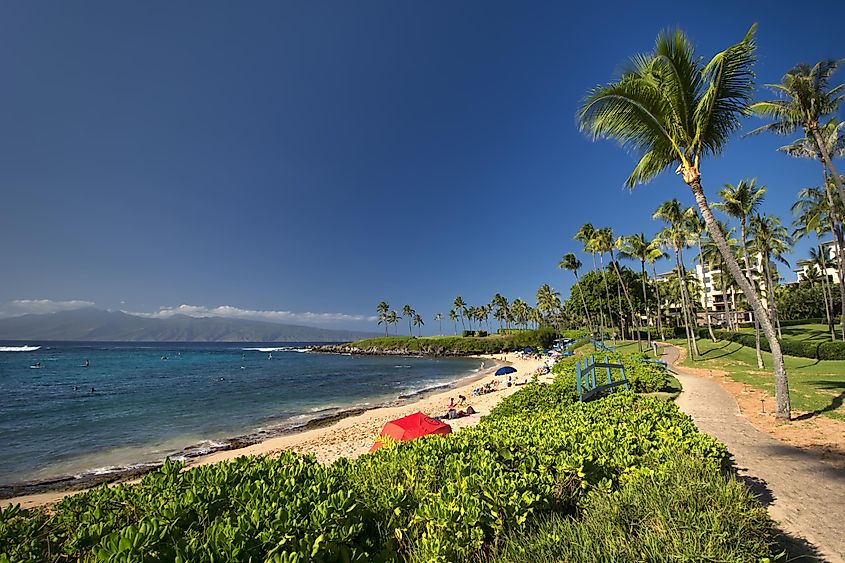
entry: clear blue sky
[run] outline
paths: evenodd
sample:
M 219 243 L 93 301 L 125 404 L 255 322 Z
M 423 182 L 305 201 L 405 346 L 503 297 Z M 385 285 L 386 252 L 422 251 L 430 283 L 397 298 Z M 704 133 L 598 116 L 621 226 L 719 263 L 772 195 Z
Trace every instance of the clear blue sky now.
M 487 302 L 494 293 L 532 300 L 537 287 L 546 281 L 566 295 L 571 275 L 556 268 L 562 253 L 580 250 L 571 237 L 580 224 L 612 225 L 618 234 L 659 230 L 649 216 L 658 203 L 675 196 L 692 205 L 688 189 L 671 174 L 629 193 L 622 186 L 635 160 L 611 142 L 590 143 L 574 126 L 577 103 L 591 86 L 608 81 L 631 54 L 650 49 L 660 28 L 680 25 L 706 57 L 740 39 L 752 22 L 759 22 L 758 82 L 775 82 L 795 63 L 845 55 L 840 35 L 830 25 L 845 18 L 845 3 L 807 1 L 783 11 L 766 2 L 719 2 L 706 5 L 587 3 L 575 10 L 561 2 L 202 2 L 6 2 L 0 8 L 2 87 L 0 91 L 0 235 L 3 245 L 0 303 L 22 300 L 89 301 L 105 308 L 150 312 L 183 304 L 297 313 L 279 318 L 312 322 L 302 312 L 371 315 L 382 298 L 398 309 L 408 302 L 424 315 L 430 332 L 435 311 L 446 312 L 457 293 L 472 305 Z M 770 188 L 764 210 L 790 221 L 788 209 L 798 188 L 819 183 L 821 166 L 774 153 L 788 139 L 765 136 L 731 142 L 724 157 L 703 164 L 703 182 L 711 197 L 724 183 L 755 176 Z M 375 327 L 346 319 L 325 326 Z

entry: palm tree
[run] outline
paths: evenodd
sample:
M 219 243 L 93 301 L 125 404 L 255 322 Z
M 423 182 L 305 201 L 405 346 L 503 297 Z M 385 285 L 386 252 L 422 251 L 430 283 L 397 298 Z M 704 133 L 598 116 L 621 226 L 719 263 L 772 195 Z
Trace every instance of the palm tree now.
M 409 326 L 409 335 L 413 336 L 412 335 L 412 331 L 411 324 L 413 317 L 416 313 L 416 312 L 410 305 L 406 304 L 403 308 L 402 316 L 408 318 Z
M 462 328 L 465 330 L 466 328 L 464 322 L 464 316 L 466 312 L 467 308 L 466 304 L 463 300 L 461 296 L 457 296 L 454 301 L 453 304 L 462 324 Z
M 832 316 L 833 302 L 832 291 L 828 286 L 827 268 L 831 266 L 831 262 L 823 249 L 820 243 L 816 249 L 811 248 L 809 254 L 809 268 L 806 274 L 812 274 L 817 272 L 821 282 L 825 304 L 826 318 L 831 335 L 831 340 L 835 342 L 836 338 Z M 809 275 L 805 278 L 812 281 Z
M 524 327 L 523 328 L 527 327 L 529 319 L 529 308 L 526 302 L 516 297 L 511 305 L 510 309 L 517 323 Z
M 596 230 L 591 223 L 584 223 L 572 239 L 582 243 L 584 252 L 592 254 L 593 267 L 593 271 L 597 272 L 596 253 L 593 242 L 596 232 Z M 600 317 L 600 324 L 602 339 L 605 332 L 605 322 L 604 309 L 601 303 L 601 299 L 599 299 L 600 303 L 599 315 Z M 612 323 L 612 319 L 608 320 Z
M 622 243 L 619 249 L 619 257 L 628 259 L 641 261 L 641 279 L 643 302 L 645 306 L 646 314 L 648 320 L 651 316 L 646 288 L 647 277 L 645 268 L 645 264 L 653 250 L 652 246 L 652 242 L 647 240 L 644 233 L 637 234 L 622 238 Z M 651 347 L 651 331 L 648 329 L 647 336 L 648 346 Z
M 761 317 L 764 333 L 769 340 L 773 358 L 778 417 L 790 418 L 789 387 L 780 343 L 750 282 L 744 277 L 734 256 L 730 254 L 724 237 L 708 204 L 701 181 L 701 157 L 721 153 L 733 132 L 739 127 L 739 118 L 746 112 L 754 90 L 752 67 L 755 59 L 754 33 L 756 26 L 752 26 L 741 41 L 717 54 L 704 66 L 683 31 L 659 34 L 653 53 L 636 57 L 617 82 L 595 88 L 588 96 L 578 113 L 579 125 L 594 138 L 611 138 L 643 154 L 627 181 L 629 187 L 650 181 L 666 169 L 676 169 L 691 190 L 709 231 L 724 257 L 728 269 L 737 281 L 757 317 Z
M 717 342 L 712 326 L 712 322 L 709 308 L 707 298 L 704 275 L 705 275 L 702 246 L 702 237 L 706 232 L 706 224 L 696 212 L 687 216 L 687 227 L 690 233 L 695 239 L 698 249 L 698 261 L 702 274 L 702 288 L 701 303 L 703 307 L 709 335 L 713 343 Z
M 660 290 L 660 283 L 657 276 L 656 267 L 657 260 L 669 257 L 661 248 L 661 242 L 659 237 L 656 237 L 649 242 L 650 249 L 646 256 L 646 260 L 651 265 L 654 277 L 653 280 L 657 302 L 656 309 L 656 324 L 661 340 L 665 341 L 665 335 L 662 320 L 662 313 L 661 315 L 662 304 Z
M 558 266 L 559 268 L 568 270 L 574 274 L 576 281 L 576 285 L 579 289 L 579 293 L 587 320 L 589 329 L 591 334 L 595 333 L 592 323 L 592 321 L 583 292 L 578 284 L 580 281 L 578 273 L 578 269 L 582 267 L 582 264 L 573 253 L 567 253 L 562 258 Z
M 609 252 L 613 245 L 612 231 L 608 228 L 594 230 L 589 243 L 592 252 L 599 254 L 599 259 L 601 266 L 603 285 L 604 285 L 608 317 L 612 329 L 613 327 L 613 312 L 611 306 L 611 299 L 607 282 L 607 273 L 604 266 L 603 258 L 604 252 Z M 620 298 L 618 316 L 620 333 L 624 336 L 624 324 L 621 311 L 621 300 Z
M 387 336 L 388 324 L 386 318 L 389 310 L 389 306 L 387 302 L 382 301 L 377 305 L 378 321 L 378 325 L 384 324 L 385 330 L 385 336 Z
M 559 293 L 554 291 L 548 284 L 545 284 L 537 290 L 536 298 L 537 304 L 537 309 L 542 313 L 544 318 L 549 319 L 551 318 L 552 314 L 560 308 L 560 304 Z
M 423 319 L 420 314 L 414 313 L 413 320 L 413 325 L 417 327 L 418 327 L 418 336 L 422 337 L 421 336 L 421 327 L 425 324 Z
M 449 319 L 453 322 L 454 334 L 457 335 L 457 324 L 458 316 L 455 311 L 454 309 L 453 309 L 449 311 Z
M 439 312 L 435 314 L 434 319 L 436 321 L 439 323 L 439 335 L 442 336 L 442 321 L 444 317 L 442 313 Z
M 799 191 L 796 202 L 792 208 L 792 212 L 796 217 L 793 222 L 796 228 L 792 236 L 804 236 L 813 233 L 821 237 L 822 227 L 826 228 L 830 231 L 835 247 L 836 263 L 839 273 L 839 280 L 845 280 L 845 238 L 842 227 L 842 218 L 845 213 L 844 207 L 839 199 L 832 196 L 832 183 L 829 178 L 825 178 L 825 189 L 813 188 L 805 188 Z M 841 336 L 845 341 L 845 283 L 840 283 L 839 287 L 842 306 L 841 312 L 842 316 Z
M 718 274 L 723 303 L 725 318 L 728 324 L 729 330 L 734 330 L 734 320 L 729 312 L 728 299 L 728 294 L 729 276 L 725 273 L 726 271 L 723 258 L 717 246 L 707 232 L 701 242 L 701 251 L 704 261 L 708 266 L 708 270 L 712 272 L 713 270 L 718 269 L 720 273 Z M 732 253 L 736 254 L 739 243 L 732 235 L 735 229 L 729 229 L 726 224 L 719 221 L 720 229 L 725 233 L 728 246 Z
M 785 74 L 780 84 L 769 84 L 765 86 L 780 95 L 779 99 L 758 102 L 751 105 L 749 109 L 758 116 L 771 118 L 772 122 L 753 130 L 750 134 L 770 131 L 779 134 L 791 134 L 799 128 L 803 129 L 806 138 L 814 142 L 816 151 L 828 176 L 832 178 L 841 201 L 845 205 L 845 187 L 833 164 L 830 146 L 825 142 L 822 122 L 827 116 L 835 115 L 845 96 L 845 85 L 829 86 L 830 78 L 842 62 L 838 60 L 822 60 L 812 67 L 806 64 L 799 64 Z
M 675 253 L 676 265 L 675 271 L 678 277 L 679 291 L 689 353 L 692 358 L 700 355 L 697 343 L 697 336 L 694 329 L 695 316 L 691 312 L 691 299 L 687 291 L 687 285 L 683 280 L 686 275 L 683 259 L 683 249 L 689 246 L 690 242 L 687 226 L 690 215 L 695 214 L 694 208 L 683 209 L 677 198 L 661 203 L 652 215 L 652 219 L 661 219 L 669 225 L 658 234 L 661 244 L 672 249 Z
M 740 220 L 740 238 L 745 269 L 745 274 L 748 280 L 753 284 L 755 279 L 750 266 L 747 245 L 747 225 L 749 217 L 754 213 L 763 200 L 766 189 L 766 186 L 757 186 L 755 178 L 749 181 L 743 179 L 734 186 L 726 183 L 719 194 L 722 201 L 712 205 L 730 217 Z M 760 322 L 755 311 L 755 350 L 759 370 L 764 368 L 760 345 Z
M 620 285 L 623 291 L 629 310 L 631 317 L 631 332 L 633 332 L 636 323 L 637 333 L 637 338 L 638 350 L 642 353 L 642 348 L 640 328 L 640 323 L 637 319 L 637 314 L 634 309 L 627 284 L 622 277 L 620 269 L 614 253 L 614 249 L 618 249 L 623 243 L 622 236 L 614 240 L 609 250 L 613 267 Z M 612 230 L 609 226 L 607 229 L 610 237 L 613 241 L 613 234 Z
M 386 324 L 397 325 L 395 332 L 396 335 L 398 335 L 398 324 L 401 318 L 394 309 L 387 313 L 386 318 Z
M 784 258 L 783 254 L 790 251 L 792 242 L 785 227 L 781 225 L 780 219 L 776 217 L 757 214 L 751 218 L 750 224 L 752 237 L 751 243 L 754 249 L 761 255 L 766 279 L 767 299 L 769 306 L 772 323 L 776 325 L 779 338 L 782 338 L 775 293 L 775 280 L 772 274 L 772 259 L 789 266 L 789 262 Z

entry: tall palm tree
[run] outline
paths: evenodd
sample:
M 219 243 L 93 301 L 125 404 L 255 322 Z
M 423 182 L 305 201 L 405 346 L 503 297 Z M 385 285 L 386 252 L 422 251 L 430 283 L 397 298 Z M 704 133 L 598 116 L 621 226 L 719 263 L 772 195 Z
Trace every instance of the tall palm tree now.
M 401 318 L 394 309 L 387 313 L 386 318 L 386 324 L 396 325 L 395 334 L 398 335 L 398 324 Z
M 610 250 L 611 261 L 618 280 L 624 294 L 628 307 L 631 318 L 631 333 L 636 327 L 638 350 L 642 352 L 641 332 L 640 329 L 641 322 L 639 322 L 638 316 L 633 306 L 628 287 L 622 276 L 614 250 L 618 250 L 623 244 L 623 237 L 618 237 L 613 241 Z M 607 228 L 612 240 L 613 234 L 612 229 L 609 227 Z
M 457 315 L 455 310 L 451 309 L 449 312 L 449 319 L 453 322 L 454 334 L 457 335 L 457 325 L 458 315 Z
M 747 243 L 747 226 L 749 218 L 763 201 L 766 190 L 766 186 L 757 186 L 756 179 L 739 181 L 736 185 L 725 184 L 719 194 L 722 201 L 712 205 L 730 217 L 740 220 L 740 237 L 745 273 L 748 279 L 753 285 L 756 281 L 750 265 Z M 755 311 L 755 351 L 759 370 L 764 368 L 760 344 L 760 322 Z
M 526 328 L 529 321 L 529 308 L 526 302 L 516 297 L 512 303 L 510 308 L 517 323 L 524 328 Z
M 589 93 L 578 113 L 579 125 L 594 138 L 611 138 L 643 154 L 627 181 L 629 188 L 651 180 L 666 169 L 676 170 L 691 190 L 709 231 L 724 257 L 728 269 L 737 281 L 757 317 L 762 317 L 761 322 L 772 351 L 778 417 L 790 418 L 789 387 L 780 343 L 750 282 L 744 278 L 735 257 L 731 255 L 707 201 L 701 181 L 701 157 L 722 153 L 733 131 L 739 127 L 739 118 L 745 114 L 754 91 L 752 67 L 755 59 L 754 25 L 744 38 L 716 55 L 706 64 L 695 54 L 691 43 L 682 31 L 660 33 L 652 53 L 635 57 L 616 83 L 598 87 Z
M 386 301 L 382 301 L 377 305 L 378 321 L 378 325 L 384 324 L 385 330 L 385 336 L 388 335 L 387 331 L 388 329 L 387 316 L 389 309 L 389 305 Z
M 795 217 L 793 223 L 796 228 L 792 236 L 806 236 L 813 233 L 820 237 L 824 227 L 829 230 L 834 243 L 836 262 L 840 280 L 845 280 L 845 235 L 842 228 L 842 219 L 845 214 L 845 208 L 839 199 L 833 197 L 831 180 L 825 177 L 825 189 L 813 188 L 805 188 L 799 191 L 796 201 L 792 208 L 792 212 Z M 841 336 L 845 341 L 845 283 L 839 283 L 842 319 Z
M 658 234 L 663 245 L 674 250 L 681 303 L 689 354 L 693 358 L 700 355 L 697 342 L 697 336 L 695 332 L 695 318 L 691 311 L 691 300 L 687 290 L 687 285 L 683 280 L 686 275 L 683 259 L 683 249 L 689 246 L 690 242 L 687 226 L 690 216 L 696 212 L 691 208 L 683 209 L 677 198 L 663 202 L 653 213 L 652 218 L 662 220 L 669 225 Z
M 775 279 L 772 273 L 772 260 L 775 260 L 789 267 L 789 262 L 782 256 L 791 250 L 792 241 L 787 232 L 786 227 L 782 226 L 779 218 L 772 216 L 765 216 L 758 214 L 751 218 L 750 225 L 752 237 L 751 243 L 756 252 L 761 255 L 766 279 L 766 288 L 771 320 L 777 327 L 778 337 L 782 338 L 775 293 Z
M 595 229 L 589 243 L 592 252 L 598 253 L 601 266 L 602 278 L 604 287 L 609 323 L 613 328 L 613 312 L 611 306 L 612 301 L 610 295 L 607 280 L 607 273 L 605 269 L 603 258 L 605 252 L 609 252 L 613 245 L 612 231 L 609 228 Z M 621 305 L 620 301 L 617 320 L 618 318 L 620 334 L 624 335 L 624 323 L 622 318 Z
M 687 227 L 690 233 L 694 237 L 698 250 L 698 261 L 702 274 L 701 285 L 702 283 L 701 302 L 704 310 L 704 314 L 710 338 L 714 344 L 717 340 L 713 331 L 711 315 L 708 304 L 703 255 L 702 246 L 702 237 L 706 232 L 706 225 L 701 217 L 696 213 L 691 213 L 687 218 Z
M 464 316 L 467 310 L 467 306 L 461 296 L 457 296 L 453 303 L 455 309 L 460 319 L 464 331 L 466 328 L 464 324 Z
M 574 235 L 573 239 L 582 243 L 584 252 L 592 255 L 593 267 L 594 272 L 598 271 L 596 260 L 596 251 L 594 245 L 594 239 L 596 235 L 596 228 L 590 223 L 584 223 Z M 605 328 L 606 324 L 605 319 L 604 308 L 600 295 L 599 300 L 600 305 L 599 312 L 599 320 L 602 339 L 605 332 Z M 612 324 L 612 318 L 607 320 Z
M 559 293 L 554 291 L 548 284 L 543 284 L 537 291 L 536 295 L 537 309 L 543 314 L 543 318 L 550 321 L 554 312 L 560 308 L 560 304 Z
M 646 283 L 647 277 L 645 268 L 645 264 L 652 250 L 651 241 L 647 240 L 643 232 L 623 238 L 618 253 L 621 258 L 641 261 L 641 279 L 643 302 L 645 307 L 647 320 L 651 316 L 646 287 Z M 651 331 L 648 329 L 647 336 L 649 348 L 651 345 Z
M 421 327 L 425 324 L 423 319 L 420 314 L 414 313 L 413 320 L 413 325 L 417 327 L 418 327 L 418 336 L 421 336 Z
M 589 329 L 591 334 L 595 333 L 592 322 L 592 320 L 582 289 L 578 285 L 580 281 L 578 271 L 583 265 L 573 253 L 567 253 L 562 258 L 558 265 L 559 268 L 568 270 L 574 274 L 579 291 L 579 293 L 587 320 Z
M 832 341 L 836 341 L 836 336 L 834 328 L 832 315 L 833 303 L 833 299 L 832 292 L 828 286 L 827 268 L 831 266 L 831 262 L 823 249 L 820 243 L 816 249 L 811 248 L 809 252 L 809 273 L 818 272 L 822 287 L 823 296 L 825 303 L 826 318 L 831 336 Z
M 649 242 L 650 249 L 646 256 L 646 260 L 651 265 L 653 274 L 653 281 L 656 299 L 656 324 L 661 340 L 665 341 L 665 335 L 662 320 L 662 304 L 660 288 L 660 282 L 657 275 L 656 266 L 657 260 L 669 257 L 661 248 L 661 242 L 659 237 L 656 237 Z
M 784 75 L 780 84 L 769 84 L 765 86 L 780 96 L 778 99 L 758 102 L 751 105 L 749 109 L 758 116 L 769 118 L 773 121 L 754 130 L 750 134 L 770 131 L 779 134 L 790 134 L 799 129 L 803 129 L 806 138 L 814 142 L 816 151 L 827 173 L 832 179 L 841 201 L 845 205 L 845 187 L 833 164 L 830 148 L 825 142 L 822 122 L 828 116 L 835 115 L 840 105 L 845 98 L 845 85 L 830 87 L 830 78 L 843 61 L 837 60 L 822 60 L 812 67 L 806 64 L 796 65 Z
M 436 321 L 439 323 L 439 335 L 441 336 L 443 335 L 442 330 L 442 321 L 444 317 L 442 313 L 439 312 L 435 314 L 434 319 Z
M 413 336 L 412 335 L 412 327 L 411 329 L 412 320 L 416 312 L 410 305 L 407 304 L 403 307 L 402 316 L 408 318 L 409 328 L 409 335 Z

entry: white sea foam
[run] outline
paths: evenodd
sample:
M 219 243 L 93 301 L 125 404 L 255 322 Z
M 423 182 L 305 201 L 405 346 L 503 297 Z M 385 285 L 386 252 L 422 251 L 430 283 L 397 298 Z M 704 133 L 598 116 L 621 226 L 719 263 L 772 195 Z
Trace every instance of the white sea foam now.
M 0 346 L 0 352 L 30 352 L 39 350 L 42 346 Z
M 287 346 L 289 347 L 264 347 L 242 348 L 243 351 L 256 351 L 265 353 L 278 352 L 306 352 L 311 351 L 307 348 L 297 348 Z

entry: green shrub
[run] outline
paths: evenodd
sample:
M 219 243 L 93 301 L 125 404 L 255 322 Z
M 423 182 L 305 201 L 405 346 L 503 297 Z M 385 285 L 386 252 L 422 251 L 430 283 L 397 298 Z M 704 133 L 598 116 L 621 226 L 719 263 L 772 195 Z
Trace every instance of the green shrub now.
M 678 561 L 756 561 L 773 551 L 773 528 L 766 512 L 742 483 L 714 472 L 700 460 L 685 454 L 674 456 L 658 473 L 638 475 L 613 494 L 593 493 L 588 496 L 579 514 L 575 516 L 550 515 L 535 519 L 528 532 L 510 533 L 501 548 L 486 561 L 494 562 L 621 561 L 673 562 Z
M 845 360 L 845 342 L 838 341 L 834 342 L 827 342 L 819 344 L 817 349 L 818 359 L 821 360 Z
M 523 348 L 528 347 L 550 349 L 557 337 L 556 331 L 549 327 L 542 327 L 535 330 L 517 332 L 511 336 L 512 346 L 515 348 Z

